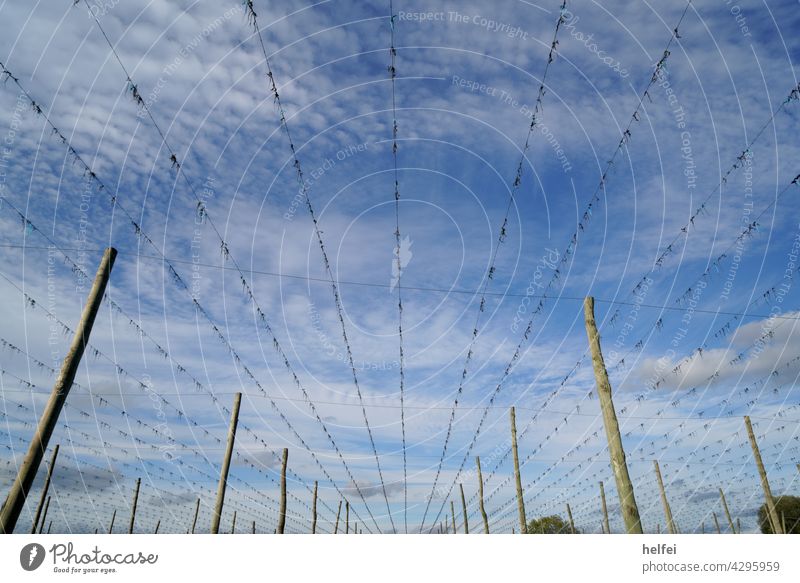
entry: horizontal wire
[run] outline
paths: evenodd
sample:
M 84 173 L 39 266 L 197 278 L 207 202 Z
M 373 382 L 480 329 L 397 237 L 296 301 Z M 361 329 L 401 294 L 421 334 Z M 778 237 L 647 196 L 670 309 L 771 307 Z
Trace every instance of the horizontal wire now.
M 130 255 L 138 258 L 164 262 L 192 265 L 226 271 L 237 271 L 236 267 L 169 258 L 118 251 L 119 255 Z M 694 313 L 743 317 L 766 318 L 800 321 L 800 316 L 778 315 L 703 309 L 695 309 Z M 286 279 L 292 279 L 310 282 L 330 284 L 329 279 L 268 271 L 263 270 L 243 269 L 247 273 L 253 275 L 261 275 Z M 669 305 L 652 304 L 599 298 L 595 296 L 595 302 L 614 305 L 635 306 L 652 309 L 683 312 L 685 308 Z M 467 295 L 476 296 L 481 292 L 474 290 L 403 285 L 403 289 L 411 291 Z M 337 280 L 337 284 L 354 286 L 389 289 L 392 285 L 375 282 L 367 282 L 352 280 Z M 485 295 L 499 297 L 541 299 L 545 295 L 499 292 L 493 292 L 487 291 Z M 49 251 L 49 247 L 8 244 L 0 244 L 1 248 Z M 585 296 L 570 296 L 562 294 L 556 297 L 548 297 L 548 299 L 577 301 L 584 302 Z M 102 252 L 102 249 L 91 250 L 74 248 L 58 248 L 63 251 Z
M 617 415 L 621 419 L 660 420 L 691 420 L 702 421 L 726 419 L 738 419 L 742 415 L 702 416 L 683 417 L 669 416 L 639 416 Z M 571 412 L 515 405 L 515 409 L 520 410 L 543 412 L 582 417 L 596 417 L 601 414 Z M 146 396 L 141 393 L 129 392 L 116 392 L 103 394 L 81 395 L 93 397 L 134 396 Z M 405 405 L 405 409 L 424 410 L 450 410 L 450 406 L 417 406 Z M 158 395 L 189 397 L 208 397 L 205 395 L 196 393 L 164 392 L 159 392 Z M 46 396 L 50 393 L 18 389 L 4 389 L 2 393 L 24 393 Z M 762 417 L 749 415 L 750 418 L 771 421 L 783 421 L 800 423 L 800 420 L 786 419 L 779 416 L 775 417 Z M 269 398 L 293 402 L 304 403 L 304 400 L 290 397 L 265 396 L 258 394 L 251 397 Z M 315 401 L 320 404 L 349 407 L 360 407 L 358 403 L 346 403 L 330 401 Z M 400 409 L 400 405 L 368 404 L 371 408 Z M 477 412 L 488 407 L 477 407 L 461 410 L 465 413 Z M 507 406 L 489 406 L 489 410 L 509 410 Z M 217 396 L 234 395 L 234 392 L 215 392 Z

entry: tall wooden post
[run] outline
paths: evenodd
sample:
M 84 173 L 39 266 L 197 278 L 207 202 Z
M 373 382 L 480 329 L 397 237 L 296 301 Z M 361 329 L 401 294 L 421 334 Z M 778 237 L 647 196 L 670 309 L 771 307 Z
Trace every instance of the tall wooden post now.
M 221 468 L 215 507 L 212 515 L 211 534 L 218 534 L 226 490 L 227 482 L 231 461 L 235 440 L 242 393 L 237 391 L 234 397 L 234 401 L 231 416 L 230 424 L 227 437 L 227 445 L 224 460 Z
M 52 454 L 46 477 L 40 499 L 35 514 L 30 533 L 35 534 L 36 532 L 43 506 L 49 490 L 52 476 L 59 450 L 59 444 L 56 444 Z
M 676 533 L 670 506 L 667 498 L 659 465 L 657 460 L 653 460 L 654 467 L 660 492 L 661 499 L 665 515 L 667 525 L 667 529 L 670 534 L 676 534 Z
M 719 491 L 723 508 L 730 528 L 732 533 L 736 534 L 736 530 L 729 510 L 723 490 L 719 487 Z
M 594 297 L 585 297 L 584 306 L 585 322 L 592 358 L 593 366 L 609 449 L 610 456 L 620 502 L 620 507 L 627 533 L 632 534 L 643 534 L 642 527 L 633 487 L 628 470 L 617 418 L 613 403 L 611 386 L 603 358 L 599 336 L 594 316 Z
M 476 455 L 476 460 L 478 483 L 479 503 L 479 507 L 482 517 L 484 525 L 484 533 L 489 535 L 489 526 L 487 512 L 486 514 L 484 503 L 484 493 L 482 475 L 480 461 L 480 457 Z
M 52 521 L 50 521 L 48 525 L 47 534 L 50 534 L 52 527 Z
M 191 532 L 191 534 L 195 534 L 195 531 L 198 517 L 201 499 L 197 498 L 196 506 L 192 523 Z
M 137 508 L 139 492 L 140 490 L 141 478 L 137 478 L 136 484 L 131 511 L 131 514 L 128 533 L 132 535 L 134 531 L 135 517 Z
M 601 503 L 603 515 L 603 522 L 605 534 L 611 534 L 608 513 L 605 493 L 604 489 L 604 485 L 602 481 L 599 482 L 601 498 Z
M 254 519 L 252 522 L 252 534 L 256 534 L 256 522 Z
M 103 298 L 117 251 L 113 248 L 107 248 L 104 254 L 79 322 L 76 328 L 74 337 L 39 422 L 19 471 L 0 512 L 0 534 L 13 532 L 58 420 L 72 385 L 91 332 L 97 313 Z
M 237 511 L 235 510 L 233 514 L 231 532 L 231 534 L 235 534 L 236 521 L 237 515 Z
M 112 514 L 112 518 L 110 524 L 108 532 L 108 534 L 111 534 L 113 531 L 114 524 L 116 515 L 116 509 L 115 509 Z
M 154 530 L 154 534 L 158 534 L 158 533 L 160 526 L 160 518 L 157 522 L 157 524 Z
M 717 534 L 721 534 L 721 530 L 720 527 L 716 513 L 711 512 L 713 513 L 712 514 Z
M 315 481 L 314 486 L 312 508 L 312 534 L 316 534 L 317 518 L 317 501 L 318 487 L 318 483 L 319 482 Z
M 453 528 L 453 534 L 457 534 L 456 523 L 454 504 L 454 502 L 451 498 L 450 502 Z
M 41 525 L 39 529 L 39 534 L 42 534 L 46 520 L 47 514 L 49 507 L 51 498 L 52 497 L 48 496 L 46 502 L 41 522 Z
M 570 526 L 571 534 L 576 534 L 576 531 L 574 522 L 573 517 L 569 503 L 567 503 L 566 506 L 567 513 Z
M 744 418 L 754 457 L 761 480 L 762 487 L 764 492 L 767 511 L 773 526 L 773 533 L 778 534 L 783 534 L 781 526 L 779 522 L 775 503 L 771 491 L 766 472 L 757 443 L 749 416 L 745 416 Z
M 340 516 L 341 508 L 342 504 L 341 499 L 338 504 L 334 532 L 334 534 L 337 534 L 338 532 Z
M 345 500 L 346 508 L 346 516 L 345 520 L 346 528 L 345 533 L 349 535 L 349 501 Z
M 517 441 L 517 435 L 515 419 L 515 408 L 511 406 L 510 413 L 510 419 L 512 443 L 512 450 L 517 498 L 520 524 L 520 534 L 526 534 L 527 528 L 523 494 L 519 464 Z
M 463 484 L 460 483 L 459 486 L 462 505 L 463 518 L 464 524 L 464 533 L 469 535 L 469 530 L 467 510 L 466 505 L 463 487 Z
M 279 515 L 278 528 L 277 527 L 278 534 L 284 534 L 286 518 L 287 501 L 286 494 L 286 474 L 288 459 L 288 448 L 284 448 L 283 451 L 280 488 L 281 488 L 280 497 L 280 511 Z

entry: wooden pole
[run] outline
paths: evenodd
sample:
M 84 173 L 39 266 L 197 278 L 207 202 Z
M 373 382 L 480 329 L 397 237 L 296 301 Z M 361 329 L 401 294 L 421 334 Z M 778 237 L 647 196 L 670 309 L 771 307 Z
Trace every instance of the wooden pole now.
M 256 523 L 254 519 L 252 522 L 252 534 L 256 534 Z
M 137 478 L 136 484 L 131 511 L 130 521 L 128 534 L 133 534 L 134 530 L 135 518 L 136 511 L 137 509 L 138 499 L 141 481 L 141 478 Z
M 339 526 L 340 514 L 342 504 L 341 499 L 338 504 L 338 505 L 335 524 L 334 534 L 337 534 Z
M 721 534 L 721 531 L 719 523 L 717 517 L 716 513 L 711 512 L 713 513 L 712 514 L 717 534 Z
M 602 481 L 599 482 L 600 487 L 601 503 L 603 515 L 603 520 L 604 530 L 606 534 L 611 534 L 607 506 L 605 493 L 604 489 L 604 485 Z
M 237 515 L 237 511 L 235 510 L 233 514 L 231 533 L 231 534 L 235 534 L 236 521 Z
M 476 461 L 478 482 L 479 502 L 479 506 L 483 521 L 484 525 L 484 533 L 489 535 L 489 526 L 487 512 L 486 514 L 484 503 L 484 493 L 483 484 L 480 461 L 480 457 L 476 455 Z
M 346 525 L 346 529 L 345 533 L 349 535 L 349 501 L 345 501 L 346 507 L 346 519 L 345 521 Z
M 48 496 L 46 502 L 42 518 L 41 525 L 39 529 L 39 534 L 43 534 L 42 533 L 46 520 L 47 514 L 49 507 L 51 498 L 52 497 Z
M 280 509 L 278 527 L 278 534 L 284 534 L 286 518 L 287 503 L 286 480 L 286 474 L 288 459 L 288 448 L 283 449 L 282 463 L 280 489 L 281 487 L 280 498 Z
M 48 525 L 47 534 L 50 534 L 51 532 L 52 525 L 52 521 L 50 521 Z
M 520 534 L 526 534 L 527 528 L 523 494 L 519 464 L 517 441 L 517 435 L 515 419 L 515 408 L 511 406 L 510 413 L 510 418 L 512 445 L 512 450 L 517 498 L 520 527 Z
M 116 514 L 116 509 L 115 509 L 112 514 L 112 518 L 110 524 L 108 532 L 108 534 L 111 534 L 113 530 Z
M 463 518 L 464 524 L 464 533 L 469 535 L 469 530 L 467 510 L 466 505 L 463 487 L 463 484 L 460 483 L 459 486 L 462 505 Z
M 158 533 L 160 526 L 160 518 L 157 522 L 157 524 L 154 531 L 154 534 L 158 534 Z
M 453 528 L 453 534 L 457 534 L 456 523 L 454 504 L 454 501 L 451 499 L 450 503 L 451 507 L 452 522 Z
M 212 515 L 211 534 L 218 534 L 226 490 L 227 482 L 231 461 L 235 440 L 242 393 L 235 393 L 228 434 L 226 452 L 221 469 L 215 507 Z
M 593 367 L 609 448 L 610 456 L 620 502 L 620 507 L 627 533 L 632 534 L 643 534 L 642 527 L 633 487 L 628 470 L 617 418 L 613 403 L 611 386 L 603 358 L 599 336 L 594 316 L 594 297 L 585 297 L 584 306 L 585 322 L 592 358 Z
M 197 522 L 199 511 L 201 500 L 202 499 L 198 498 L 196 504 L 196 506 L 191 529 L 191 534 L 195 534 L 195 530 Z
M 745 416 L 744 418 L 755 461 L 760 475 L 762 487 L 764 492 L 767 512 L 773 525 L 773 533 L 778 534 L 783 534 L 778 518 L 777 511 L 761 456 L 749 416 Z
M 312 534 L 316 534 L 317 518 L 317 503 L 318 487 L 318 483 L 319 482 L 315 481 L 314 486 L 313 496 L 312 511 Z
M 568 516 L 570 526 L 571 534 L 576 534 L 576 531 L 574 522 L 573 517 L 569 503 L 566 503 L 566 508 Z
M 117 251 L 113 248 L 107 248 L 103 256 L 69 350 L 64 360 L 48 401 L 45 407 L 24 459 L 0 513 L 0 534 L 13 532 L 44 455 L 73 382 L 86 346 L 100 305 L 102 301 Z
M 719 491 L 723 508 L 730 528 L 732 533 L 736 534 L 736 530 L 729 510 L 723 490 L 719 487 Z
M 52 476 L 59 450 L 59 444 L 56 444 L 50 461 L 39 503 L 38 503 L 31 529 L 30 534 L 35 534 L 36 532 L 43 506 L 48 493 Z
M 657 460 L 653 460 L 656 475 L 661 497 L 661 499 L 666 519 L 667 529 L 670 534 L 676 534 L 676 533 L 670 506 L 667 498 L 659 465 Z

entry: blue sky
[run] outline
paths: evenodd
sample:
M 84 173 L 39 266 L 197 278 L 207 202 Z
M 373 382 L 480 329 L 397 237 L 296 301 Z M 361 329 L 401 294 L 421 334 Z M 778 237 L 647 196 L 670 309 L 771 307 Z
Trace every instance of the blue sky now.
M 290 531 L 307 530 L 312 484 L 319 481 L 321 528 L 331 531 L 339 498 L 346 496 L 363 531 L 428 530 L 444 520 L 463 482 L 473 532 L 476 528 L 474 455 L 481 455 L 493 532 L 516 526 L 508 448 L 508 408 L 515 404 L 529 516 L 573 511 L 579 529 L 600 531 L 597 481 L 603 479 L 612 509 L 616 499 L 590 367 L 582 357 L 587 346 L 581 299 L 593 295 L 645 529 L 665 526 L 651 463 L 658 458 L 681 530 L 709 529 L 721 485 L 746 529 L 755 529 L 754 511 L 762 499 L 741 416 L 752 415 L 776 493 L 797 491 L 798 425 L 795 238 L 800 234 L 797 198 L 799 101 L 784 102 L 797 85 L 796 2 L 694 2 L 687 10 L 656 82 L 643 94 L 686 3 L 568 2 L 518 190 L 513 183 L 559 15 L 560 3 L 509 2 L 395 3 L 397 158 L 400 196 L 407 478 L 403 469 L 397 291 L 393 286 L 395 213 L 389 3 L 253 3 L 260 29 L 334 277 L 362 398 L 357 395 L 334 296 L 308 210 L 299 195 L 290 148 L 270 87 L 258 37 L 241 3 L 141 2 L 50 5 L 3 2 L 0 59 L 105 186 L 100 190 L 10 79 L 2 88 L 2 271 L 3 351 L 2 485 L 9 485 L 39 412 L 70 339 L 46 313 L 73 327 L 86 293 L 70 262 L 93 274 L 104 246 L 120 250 L 112 278 L 107 301 L 91 338 L 101 355 L 87 355 L 55 438 L 63 444 L 56 479 L 54 530 L 106 529 L 113 509 L 126 516 L 135 477 L 144 478 L 140 528 L 185 533 L 198 495 L 203 501 L 199 528 L 207 529 L 233 393 L 244 392 L 237 451 L 222 525 L 237 511 L 240 528 L 272 532 L 277 514 L 276 450 L 290 449 Z M 495 265 L 436 490 L 434 482 L 487 275 Z M 88 10 L 94 12 L 157 125 L 132 98 L 126 75 Z M 560 271 L 526 342 L 521 335 L 556 267 Z M 363 403 L 380 463 L 386 498 L 362 411 Z M 175 284 L 162 253 L 191 289 Z M 601 189 L 600 178 L 623 137 L 623 143 Z M 502 374 L 519 345 L 521 356 L 506 379 Z M 496 243 L 513 192 L 504 242 Z M 156 125 L 182 166 L 177 172 Z M 126 215 L 132 216 L 152 243 L 134 231 Z M 582 218 L 595 192 L 590 221 Z

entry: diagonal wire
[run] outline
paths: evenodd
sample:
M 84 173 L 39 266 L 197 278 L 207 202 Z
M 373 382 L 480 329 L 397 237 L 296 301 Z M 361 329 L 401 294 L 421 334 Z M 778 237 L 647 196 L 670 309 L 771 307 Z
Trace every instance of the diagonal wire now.
M 651 273 L 662 266 L 666 258 L 674 252 L 674 248 L 679 239 L 684 236 L 688 238 L 690 228 L 695 226 L 695 221 L 703 214 L 708 203 L 717 193 L 721 194 L 723 186 L 727 184 L 728 179 L 733 172 L 743 166 L 752 154 L 752 148 L 765 132 L 768 127 L 772 125 L 776 117 L 783 111 L 787 104 L 800 98 L 800 84 L 798 84 L 778 107 L 771 111 L 771 115 L 748 142 L 745 148 L 723 175 L 718 184 L 712 189 L 675 236 L 662 250 L 654 262 L 654 267 L 648 273 L 641 277 L 628 295 L 634 295 L 646 281 Z M 613 325 L 619 315 L 619 308 L 608 321 Z M 708 271 L 703 276 L 707 276 Z
M 497 241 L 493 252 L 491 261 L 481 291 L 480 303 L 460 378 L 459 384 L 451 411 L 442 451 L 439 461 L 433 485 L 420 526 L 420 532 L 422 532 L 441 474 L 453 428 L 456 411 L 469 371 L 469 365 L 473 356 L 476 342 L 480 332 L 479 327 L 481 315 L 485 310 L 488 288 L 495 275 L 497 255 L 502 244 L 506 239 L 509 216 L 512 206 L 516 201 L 516 196 L 521 185 L 524 167 L 534 130 L 538 124 L 538 116 L 543 110 L 543 98 L 546 92 L 545 84 L 550 66 L 553 62 L 557 53 L 558 42 L 557 38 L 559 30 L 565 20 L 566 0 L 563 0 L 560 9 L 543 74 L 540 81 L 535 106 L 533 110 L 525 141 L 516 170 L 515 176 Z M 437 523 L 441 510 L 433 522 Z
M 639 112 L 643 108 L 645 97 L 649 97 L 649 89 L 656 83 L 659 78 L 660 71 L 664 68 L 670 53 L 669 49 L 675 39 L 679 37 L 678 31 L 691 5 L 691 0 L 688 1 L 674 29 L 647 85 L 639 98 L 638 103 L 627 125 L 613 154 L 607 163 L 600 180 L 572 237 L 561 263 L 565 263 L 573 253 L 577 246 L 580 235 L 584 230 L 591 218 L 593 206 L 600 201 L 600 191 L 604 188 L 607 176 L 616 158 L 629 142 L 631 137 L 631 128 L 635 122 L 639 121 Z M 501 388 L 521 357 L 523 346 L 527 341 L 532 331 L 534 319 L 543 311 L 548 292 L 560 278 L 560 268 L 556 268 L 553 273 L 545 289 L 544 295 L 529 319 L 527 325 L 511 359 L 505 369 L 487 404 L 492 405 Z M 489 409 L 485 409 L 455 477 L 449 488 L 445 501 L 449 496 L 456 483 L 477 440 L 483 425 L 488 415 Z M 446 505 L 443 501 L 434 523 L 438 518 Z
M 260 382 L 245 364 L 228 339 L 214 322 L 210 314 L 202 305 L 192 292 L 190 287 L 178 273 L 173 264 L 143 229 L 133 216 L 119 201 L 116 195 L 111 192 L 53 122 L 49 118 L 18 79 L 1 61 L 2 74 L 6 80 L 11 79 L 30 102 L 32 109 L 46 120 L 52 131 L 65 146 L 74 160 L 84 168 L 84 176 L 95 182 L 100 190 L 108 192 L 113 206 L 121 210 L 130 223 L 137 237 L 146 241 L 156 252 L 160 258 L 168 267 L 168 271 L 175 284 L 187 294 L 196 311 L 207 321 L 216 335 L 224 345 L 234 360 L 263 394 L 268 398 L 273 409 L 311 456 L 317 465 L 342 498 L 346 498 L 314 452 L 291 424 L 277 405 L 269 396 Z M 266 318 L 265 314 L 256 303 L 254 295 L 238 264 L 234 259 L 233 263 L 239 275 L 247 294 L 255 305 L 259 319 L 272 337 L 273 345 L 293 379 L 296 386 L 303 394 L 316 419 L 334 448 L 351 481 L 355 480 L 342 454 L 296 374 Z M 197 195 L 192 184 L 183 172 L 174 154 L 170 156 L 198 201 L 198 215 L 209 223 L 222 243 L 223 254 L 228 258 L 233 259 L 227 249 L 227 245 L 208 215 L 204 205 Z M 137 102 L 144 106 L 137 89 L 128 76 L 129 87 Z M 366 504 L 363 494 L 356 482 L 356 489 Z M 353 508 L 354 513 L 358 518 L 358 512 Z M 156 124 L 159 134 L 163 134 Z
M 261 31 L 258 25 L 257 17 L 252 0 L 246 0 L 246 8 L 249 20 L 258 36 L 259 44 L 265 60 L 270 90 L 279 113 L 280 123 L 287 137 L 289 144 L 298 183 L 312 222 L 324 265 L 329 277 L 339 321 L 356 392 L 362 405 L 362 413 L 376 464 L 388 515 L 393 532 L 395 528 L 379 457 L 365 408 L 356 370 L 352 349 L 348 338 L 341 299 L 319 226 L 319 222 L 309 195 L 309 185 L 305 178 L 280 97 Z M 354 483 L 355 487 L 360 491 L 358 484 Z
M 161 137 L 162 144 L 170 154 L 170 160 L 173 166 L 184 180 L 197 202 L 198 206 L 198 212 L 206 219 L 221 242 L 221 251 L 225 259 L 230 260 L 239 273 L 240 280 L 246 293 L 253 304 L 259 319 L 272 338 L 274 347 L 284 361 L 285 365 L 290 368 L 289 362 L 268 322 L 265 314 L 256 300 L 255 296 L 240 267 L 230 251 L 228 244 L 208 214 L 205 204 L 198 194 L 178 159 L 176 153 L 167 141 L 164 133 L 154 118 L 149 107 L 139 92 L 137 87 L 120 57 L 115 47 L 111 42 L 95 13 L 91 10 L 88 0 L 84 0 L 85 5 L 116 59 L 126 76 L 129 91 L 139 107 L 143 109 Z M 374 518 L 364 495 L 348 467 L 345 468 L 377 529 L 380 530 Z M 307 398 L 312 411 L 319 422 L 324 425 L 312 402 L 303 388 L 293 370 L 290 370 L 296 384 Z M 252 9 L 252 0 L 248 0 L 246 7 L 257 31 L 258 29 L 255 18 L 255 13 Z M 324 430 L 330 441 L 333 440 L 326 427 Z M 264 50 L 263 40 L 259 31 L 259 39 Z M 295 159 L 296 166 L 299 172 L 299 162 Z M 281 113 L 281 118 L 285 121 L 285 117 Z M 249 369 L 245 369 L 250 377 Z M 343 462 L 345 458 L 339 457 Z M 277 89 L 275 91 L 277 100 Z M 353 372 L 355 368 L 353 364 Z
M 122 316 L 138 335 L 147 339 L 155 348 L 158 354 L 169 360 L 177 371 L 188 377 L 195 389 L 203 392 L 212 399 L 217 408 L 227 419 L 232 413 L 227 406 L 218 404 L 218 396 L 201 382 L 179 362 L 154 338 L 133 317 L 128 314 L 105 292 L 104 298 L 110 307 Z M 73 273 L 79 274 L 85 278 L 91 279 L 84 269 L 77 263 L 46 233 L 38 227 L 18 208 L 6 198 L 4 199 L 5 205 L 15 212 L 22 221 L 25 228 L 38 233 L 50 243 L 51 248 L 60 252 Z M 240 422 L 239 427 L 258 441 L 273 455 L 273 459 L 279 459 L 278 454 L 245 423 Z M 304 485 L 310 494 L 312 491 L 308 485 L 290 470 L 296 480 Z M 330 512 L 334 512 L 323 500 L 323 504 Z M 40 366 L 47 366 L 42 363 L 36 362 Z M 179 409 L 173 406 L 180 413 Z

